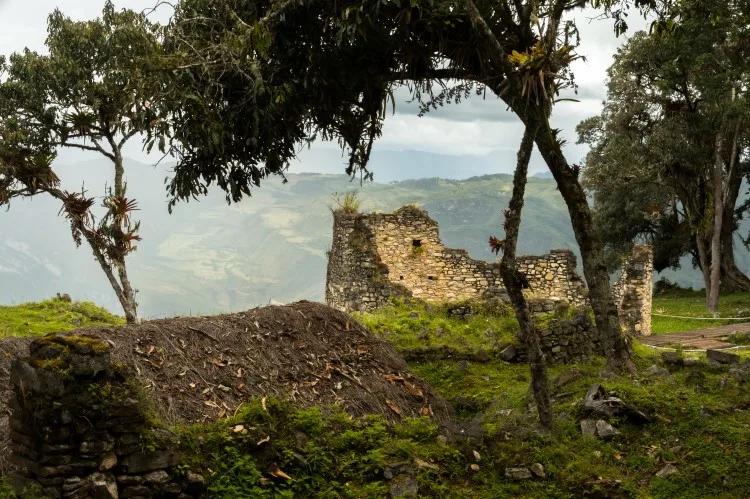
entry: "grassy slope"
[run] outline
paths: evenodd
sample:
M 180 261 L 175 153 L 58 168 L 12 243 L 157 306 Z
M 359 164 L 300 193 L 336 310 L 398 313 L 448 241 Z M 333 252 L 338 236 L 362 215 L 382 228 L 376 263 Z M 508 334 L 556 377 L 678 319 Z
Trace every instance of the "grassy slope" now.
M 40 335 L 55 332 L 67 331 L 86 326 L 117 325 L 124 324 L 124 319 L 114 315 L 90 302 L 71 302 L 57 298 L 37 303 L 28 303 L 11 306 L 0 306 L 0 338 L 8 336 L 19 336 Z
M 652 312 L 656 314 L 662 314 L 687 317 L 712 317 L 712 314 L 706 312 L 704 291 L 695 291 L 679 290 L 662 297 L 654 297 Z M 680 318 L 663 317 L 656 315 L 652 317 L 652 328 L 653 334 L 660 334 L 699 329 L 741 322 L 732 320 L 695 320 Z M 750 311 L 750 293 L 737 293 L 735 294 L 721 296 L 719 304 L 720 315 L 724 317 L 737 317 L 738 313 Z M 750 322 L 750 317 L 746 320 Z

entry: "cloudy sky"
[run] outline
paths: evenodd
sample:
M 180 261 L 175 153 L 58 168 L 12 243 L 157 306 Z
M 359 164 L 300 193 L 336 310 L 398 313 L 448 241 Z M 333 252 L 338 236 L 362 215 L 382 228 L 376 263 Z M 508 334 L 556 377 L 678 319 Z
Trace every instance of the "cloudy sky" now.
M 417 117 L 414 106 L 397 105 L 397 112 L 387 119 L 383 136 L 376 144 L 373 159 L 376 180 L 387 181 L 403 178 L 431 177 L 437 175 L 458 178 L 487 173 L 510 172 L 522 131 L 519 121 L 496 99 L 474 97 L 458 105 L 448 106 L 421 118 Z M 575 62 L 574 69 L 579 88 L 578 103 L 566 102 L 556 106 L 552 125 L 562 129 L 568 142 L 566 154 L 570 161 L 579 161 L 585 154 L 585 148 L 575 145 L 574 129 L 577 123 L 587 117 L 598 113 L 605 95 L 606 70 L 616 50 L 626 39 L 613 36 L 611 21 L 593 19 L 593 12 L 581 11 L 575 16 L 583 39 L 578 52 L 587 59 Z M 7 55 L 26 47 L 43 52 L 46 33 L 46 17 L 56 6 L 71 17 L 80 19 L 97 17 L 101 12 L 104 0 L 0 0 L 0 53 Z M 298 162 L 292 166 L 291 172 L 313 171 L 331 173 L 343 173 L 341 155 L 334 144 L 315 144 L 310 151 L 303 151 Z M 120 0 L 115 2 L 116 7 L 140 10 L 151 8 L 157 0 Z M 144 162 L 154 162 L 157 158 L 148 158 L 135 143 L 127 155 Z M 78 152 L 67 152 L 60 156 L 59 163 L 72 164 L 81 159 Z M 154 19 L 164 21 L 169 18 L 170 8 L 165 5 L 151 15 Z M 645 22 L 634 13 L 630 18 L 631 31 L 645 27 Z M 539 155 L 532 159 L 531 172 L 546 170 Z M 380 166 L 384 174 L 377 175 Z

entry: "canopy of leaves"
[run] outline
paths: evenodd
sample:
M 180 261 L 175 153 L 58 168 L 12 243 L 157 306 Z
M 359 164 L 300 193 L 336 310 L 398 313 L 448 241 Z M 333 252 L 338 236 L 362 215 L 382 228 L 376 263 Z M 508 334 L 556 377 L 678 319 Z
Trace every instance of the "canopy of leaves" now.
M 550 106 L 555 92 L 574 83 L 567 67 L 573 57 L 578 33 L 573 22 L 557 23 L 565 12 L 589 5 L 606 9 L 619 18 L 623 5 L 648 6 L 655 1 L 513 0 L 468 2 L 451 0 L 345 0 L 334 2 L 316 0 L 182 0 L 170 24 L 163 30 L 165 82 L 155 106 L 171 121 L 151 130 L 150 145 L 164 137 L 169 138 L 164 150 L 177 156 L 178 162 L 169 190 L 174 201 L 203 194 L 214 183 L 226 191 L 228 200 L 236 202 L 267 175 L 282 174 L 300 148 L 316 138 L 336 140 L 349 157 L 347 173 L 368 176 L 367 164 L 374 140 L 380 135 L 395 84 L 408 84 L 415 98 L 423 103 L 423 110 L 456 101 L 474 90 L 482 92 L 485 86 L 517 109 L 529 104 Z M 468 7 L 470 3 L 481 13 L 489 31 L 479 29 Z
M 599 223 L 610 246 L 624 250 L 637 236 L 645 237 L 655 243 L 657 268 L 675 265 L 680 255 L 691 250 L 692 236 L 704 230 L 712 217 L 711 174 L 715 151 L 715 131 L 724 125 L 737 126 L 749 117 L 748 88 L 750 39 L 748 2 L 688 2 L 680 2 L 680 8 L 673 11 L 680 23 L 670 31 L 636 34 L 618 54 L 609 72 L 608 98 L 602 115 L 583 121 L 578 127 L 579 141 L 591 145 L 584 172 L 585 182 L 597 192 L 596 204 Z M 738 191 L 740 176 L 748 173 L 750 166 L 745 155 L 741 154 L 740 169 L 729 172 L 731 154 L 724 151 L 728 186 Z M 744 152 L 749 136 L 742 126 L 737 146 Z M 706 14 L 713 20 L 705 23 Z

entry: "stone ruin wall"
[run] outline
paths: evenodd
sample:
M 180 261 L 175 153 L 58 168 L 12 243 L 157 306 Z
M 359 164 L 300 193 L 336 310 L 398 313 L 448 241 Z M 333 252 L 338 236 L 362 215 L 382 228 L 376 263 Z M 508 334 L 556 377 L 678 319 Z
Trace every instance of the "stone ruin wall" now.
M 31 343 L 29 357 L 13 359 L 11 370 L 12 398 L 10 402 L 10 462 L 19 468 L 9 476 L 9 481 L 19 493 L 30 487 L 36 487 L 44 497 L 77 499 L 158 498 L 190 499 L 205 496 L 205 480 L 200 474 L 174 468 L 179 463 L 178 442 L 174 434 L 149 422 L 148 409 L 135 393 L 134 373 L 126 367 L 110 362 L 110 344 L 94 337 L 59 334 L 38 339 Z
M 520 272 L 524 274 L 529 284 L 530 298 L 539 298 L 558 302 L 565 301 L 574 306 L 584 306 L 586 302 L 587 292 L 585 284 L 576 271 L 577 263 L 575 254 L 570 249 L 553 249 L 549 254 L 541 256 L 517 256 L 517 264 Z
M 333 240 L 329 256 L 326 287 L 326 303 L 342 311 L 370 311 L 386 304 L 392 296 L 410 296 L 430 302 L 452 302 L 505 295 L 498 263 L 473 260 L 465 250 L 445 248 L 440 239 L 438 224 L 424 211 L 408 206 L 389 214 L 360 214 L 334 213 Z M 587 288 L 577 272 L 576 257 L 571 250 L 559 249 L 542 256 L 521 256 L 517 258 L 519 269 L 528 279 L 528 294 L 534 311 L 551 311 L 556 303 L 564 301 L 576 307 L 587 305 Z M 648 247 L 637 247 L 634 255 L 625 262 L 621 279 L 613 288 L 619 306 L 623 312 L 623 325 L 634 334 L 650 334 L 651 283 L 652 261 Z M 540 301 L 544 305 L 535 309 Z
M 438 223 L 421 210 L 407 206 L 391 214 L 358 214 L 334 213 L 333 242 L 329 257 L 326 290 L 326 301 L 330 306 L 346 311 L 375 309 L 387 303 L 392 295 L 407 295 L 429 302 L 454 302 L 469 299 L 505 296 L 499 264 L 472 259 L 466 250 L 446 248 L 440 240 Z M 576 256 L 569 250 L 554 250 L 545 256 L 518 256 L 519 268 L 527 277 L 531 299 L 565 301 L 577 307 L 586 304 L 586 288 L 576 271 Z
M 621 325 L 627 332 L 635 336 L 651 334 L 651 321 L 653 286 L 652 282 L 653 272 L 653 251 L 651 247 L 646 245 L 637 245 L 626 259 L 622 262 L 620 279 L 613 286 L 613 292 L 618 308 Z

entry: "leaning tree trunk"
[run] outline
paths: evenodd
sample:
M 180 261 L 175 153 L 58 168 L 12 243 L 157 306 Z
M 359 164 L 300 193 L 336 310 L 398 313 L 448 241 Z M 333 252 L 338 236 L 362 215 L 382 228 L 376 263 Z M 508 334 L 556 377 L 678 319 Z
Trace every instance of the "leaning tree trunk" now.
M 585 192 L 578 179 L 578 169 L 569 166 L 558 143 L 549 128 L 538 133 L 536 139 L 537 147 L 556 181 L 559 190 L 567 206 L 573 229 L 581 254 L 584 274 L 588 287 L 589 300 L 595 316 L 595 320 L 607 361 L 607 368 L 614 371 L 626 370 L 634 373 L 636 368 L 631 356 L 629 348 L 621 329 L 617 309 L 612 296 L 609 273 L 604 255 L 603 244 L 596 230 Z
M 728 187 L 726 195 L 727 200 L 724 206 L 721 236 L 721 289 L 726 292 L 739 292 L 750 291 L 750 278 L 739 269 L 736 264 L 734 249 L 734 234 L 737 227 L 735 219 L 735 208 L 741 187 L 742 177 L 739 173 L 739 169 L 735 169 L 728 180 Z
M 549 430 L 552 426 L 552 414 L 548 388 L 546 360 L 540 346 L 540 338 L 522 291 L 524 279 L 516 265 L 516 250 L 528 170 L 528 165 L 533 148 L 535 136 L 539 128 L 537 124 L 525 129 L 518 155 L 513 184 L 513 192 L 505 218 L 505 239 L 502 247 L 503 255 L 500 266 L 502 279 L 514 308 L 527 354 L 531 373 L 531 387 L 535 398 L 542 427 Z

